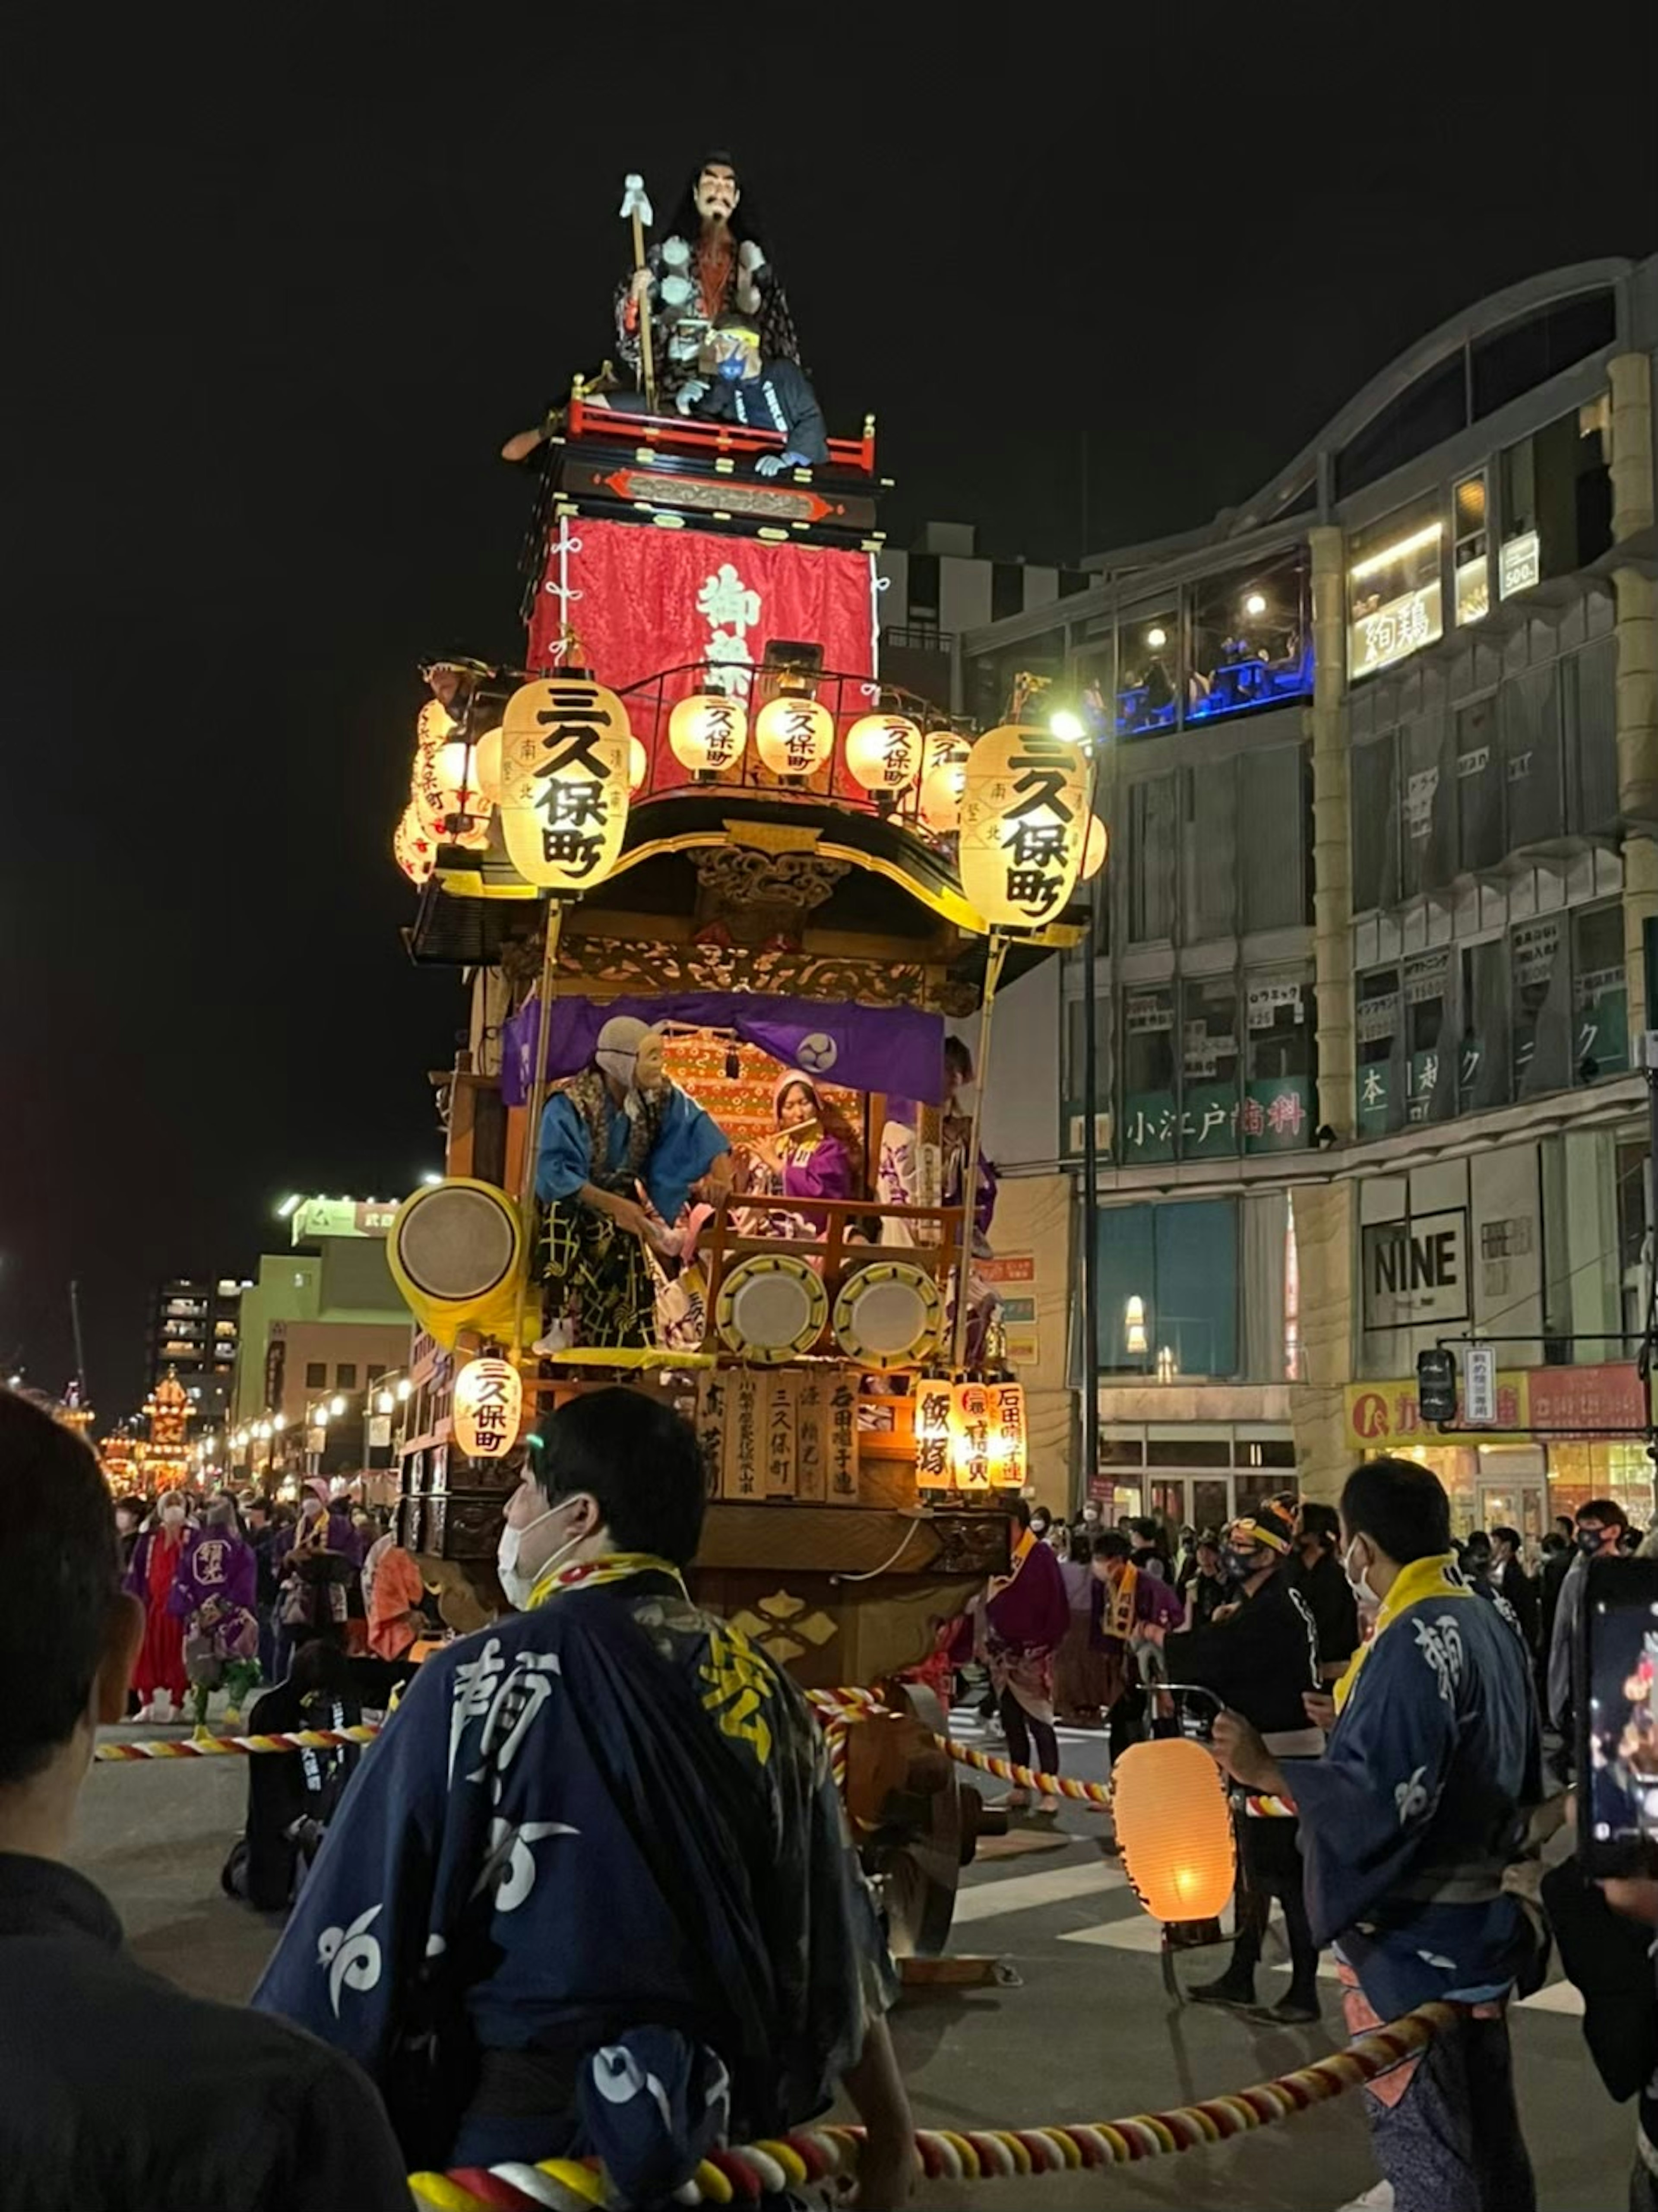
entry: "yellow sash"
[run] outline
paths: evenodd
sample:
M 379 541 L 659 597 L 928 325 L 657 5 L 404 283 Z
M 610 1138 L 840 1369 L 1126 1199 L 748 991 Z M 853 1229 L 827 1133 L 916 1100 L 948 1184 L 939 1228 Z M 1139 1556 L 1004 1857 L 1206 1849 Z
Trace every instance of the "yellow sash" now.
M 534 1610 L 563 1591 L 573 1588 L 601 1587 L 646 1572 L 653 1572 L 670 1576 L 683 1595 L 687 1595 L 681 1570 L 664 1558 L 648 1553 L 618 1553 L 544 1571 L 531 1590 L 527 1610 Z
M 1371 1639 L 1360 1644 L 1345 1674 L 1337 1681 L 1333 1695 L 1338 1713 L 1345 1707 L 1372 1648 L 1393 1621 L 1409 1607 L 1430 1597 L 1454 1600 L 1472 1599 L 1475 1595 L 1462 1579 L 1453 1553 L 1418 1559 L 1401 1570 L 1379 1609 Z
M 1106 1633 L 1126 1642 L 1132 1640 L 1136 1620 L 1136 1596 L 1139 1571 L 1131 1563 L 1125 1562 L 1121 1574 L 1111 1593 L 1109 1601 L 1109 1620 Z

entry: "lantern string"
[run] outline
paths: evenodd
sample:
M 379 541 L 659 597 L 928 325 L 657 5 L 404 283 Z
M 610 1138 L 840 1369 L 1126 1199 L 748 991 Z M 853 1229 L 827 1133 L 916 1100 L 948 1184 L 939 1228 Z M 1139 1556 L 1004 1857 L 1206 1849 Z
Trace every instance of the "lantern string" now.
M 914 2139 L 918 2167 L 928 2180 L 992 2180 L 1127 2164 L 1228 2141 L 1361 2087 L 1417 2056 L 1461 2015 L 1456 2006 L 1432 2002 L 1337 2051 L 1261 2084 L 1198 2102 L 1107 2121 L 962 2130 L 919 2129 Z M 753 2205 L 817 2182 L 854 2180 L 865 2139 L 862 2128 L 824 2125 L 742 2146 L 717 2148 L 675 2195 L 676 2204 Z M 493 2207 L 556 2203 L 580 2207 L 610 2202 L 605 2179 L 596 2163 L 550 2159 L 531 2168 L 522 2164 L 412 2174 L 409 2183 L 416 2205 L 433 2212 L 488 2212 Z

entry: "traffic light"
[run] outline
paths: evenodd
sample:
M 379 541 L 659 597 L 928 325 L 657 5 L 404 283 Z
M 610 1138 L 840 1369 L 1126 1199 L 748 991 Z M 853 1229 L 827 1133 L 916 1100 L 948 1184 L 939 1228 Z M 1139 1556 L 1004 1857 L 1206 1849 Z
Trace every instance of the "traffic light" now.
M 1420 1351 L 1417 1359 L 1417 1378 L 1419 1415 L 1424 1423 L 1444 1424 L 1455 1420 L 1457 1411 L 1457 1378 L 1455 1355 L 1442 1347 Z

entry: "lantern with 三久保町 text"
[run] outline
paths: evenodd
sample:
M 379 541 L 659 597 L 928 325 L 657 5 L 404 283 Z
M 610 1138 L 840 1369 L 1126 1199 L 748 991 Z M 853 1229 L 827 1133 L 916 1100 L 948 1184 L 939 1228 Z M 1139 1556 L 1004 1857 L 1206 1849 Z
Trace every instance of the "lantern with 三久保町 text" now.
M 698 775 L 715 775 L 738 763 L 746 747 L 748 733 L 747 711 L 743 701 L 720 692 L 698 693 L 677 703 L 669 718 L 668 739 L 671 750 L 682 766 Z
M 755 724 L 756 748 L 762 765 L 780 776 L 803 778 L 817 771 L 833 754 L 835 726 L 829 710 L 817 701 L 802 693 L 785 693 L 769 701 L 760 711 Z
M 991 928 L 1039 927 L 1060 915 L 1078 881 L 1088 823 L 1089 762 L 1077 744 L 1039 726 L 1011 725 L 994 729 L 975 742 L 969 756 L 960 812 L 959 867 L 963 894 Z
M 621 699 L 584 673 L 574 672 L 528 683 L 513 693 L 503 716 L 499 813 L 508 857 L 524 880 L 548 890 L 568 892 L 591 889 L 608 878 L 620 854 L 629 812 L 629 723 Z
M 1124 1867 L 1140 1901 L 1150 1915 L 1168 1923 L 1206 1919 L 1219 1915 L 1234 1887 L 1236 1869 L 1233 1826 L 1221 1772 L 1212 1753 L 1187 1737 L 1133 1744 L 1112 1765 L 1113 1811 Z
M 516 1367 L 504 1358 L 487 1357 L 473 1359 L 462 1367 L 455 1379 L 452 1404 L 453 1432 L 459 1449 L 470 1457 L 499 1461 L 517 1442 L 522 1414 L 523 1385 Z
M 870 714 L 854 722 L 846 736 L 844 750 L 847 769 L 859 787 L 869 792 L 894 793 L 908 787 L 920 774 L 923 750 L 922 734 L 915 723 L 899 714 Z
M 946 834 L 958 828 L 960 805 L 967 774 L 967 746 L 952 732 L 935 732 L 927 737 L 919 797 L 919 813 L 923 824 L 938 835 Z

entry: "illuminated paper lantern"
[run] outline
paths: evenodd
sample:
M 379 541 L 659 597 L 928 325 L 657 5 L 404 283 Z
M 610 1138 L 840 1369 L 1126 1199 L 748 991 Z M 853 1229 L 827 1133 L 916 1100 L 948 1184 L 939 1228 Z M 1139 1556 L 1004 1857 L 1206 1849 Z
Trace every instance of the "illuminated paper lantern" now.
M 993 1470 L 989 1392 L 983 1384 L 968 1382 L 953 1385 L 949 1424 L 950 1476 L 955 1487 L 963 1490 L 988 1490 L 992 1486 Z
M 968 759 L 960 811 L 959 868 L 963 895 L 992 928 L 1040 927 L 1062 913 L 1078 881 L 1088 821 L 1086 758 L 1078 745 L 1042 727 L 1009 724 L 991 732 L 975 743 Z
M 646 749 L 637 736 L 630 736 L 629 742 L 628 781 L 630 797 L 636 794 L 645 781 L 648 772 L 649 762 Z
M 876 793 L 897 793 L 915 781 L 920 770 L 924 744 L 919 726 L 904 716 L 873 714 L 861 718 L 852 726 L 844 742 L 847 769 L 863 789 Z
M 446 817 L 472 811 L 479 800 L 475 748 L 463 738 L 456 738 L 446 740 L 431 757 L 434 785 Z
M 522 1413 L 523 1383 L 516 1368 L 506 1358 L 488 1357 L 471 1360 L 461 1368 L 455 1379 L 452 1403 L 453 1433 L 460 1449 L 472 1459 L 501 1460 L 518 1440 Z
M 434 844 L 441 838 L 447 812 L 437 765 L 440 748 L 418 744 L 411 765 L 409 810 L 419 822 L 422 834 Z
M 835 729 L 830 711 L 820 702 L 801 693 L 786 693 L 768 702 L 761 710 L 755 725 L 756 748 L 762 764 L 776 775 L 799 779 L 811 775 L 832 757 Z
M 745 750 L 748 735 L 747 711 L 744 702 L 722 693 L 701 693 L 680 701 L 671 712 L 668 733 L 670 749 L 680 764 L 695 774 L 716 775 L 737 763 Z
M 915 1387 L 914 1425 L 917 1485 L 930 1487 L 947 1487 L 950 1480 L 950 1421 L 952 1401 L 952 1387 L 948 1381 L 924 1377 Z
M 398 823 L 393 836 L 393 854 L 399 868 L 416 884 L 424 884 L 432 874 L 435 855 L 435 842 L 428 834 L 415 808 L 411 804 Z
M 501 769 L 503 733 L 499 725 L 483 733 L 476 748 L 474 770 L 478 798 L 491 809 L 499 803 Z
M 919 812 L 923 824 L 938 834 L 948 834 L 958 827 L 960 805 L 965 783 L 968 749 L 952 732 L 929 737 L 919 798 Z
M 1017 1382 L 1000 1382 L 985 1385 L 987 1396 L 992 1485 L 996 1488 L 1022 1489 L 1026 1482 L 1028 1461 L 1024 1390 Z
M 1109 837 L 1106 826 L 1097 816 L 1090 813 L 1088 818 L 1079 878 L 1083 882 L 1091 881 L 1104 866 L 1108 853 Z
M 459 726 L 443 703 L 434 696 L 424 702 L 416 718 L 416 739 L 419 746 L 434 750 L 456 732 Z
M 1212 1754 L 1191 1739 L 1178 1737 L 1133 1744 L 1112 1763 L 1113 1811 L 1123 1864 L 1140 1902 L 1153 1917 L 1169 1923 L 1218 1917 L 1234 1887 L 1236 1873 L 1233 1828 L 1221 1772 Z
M 508 857 L 524 880 L 548 890 L 569 892 L 592 889 L 609 878 L 621 853 L 629 810 L 628 773 L 631 733 L 626 710 L 617 696 L 583 674 L 570 674 L 535 681 L 520 687 L 507 702 L 502 724 L 500 817 Z

